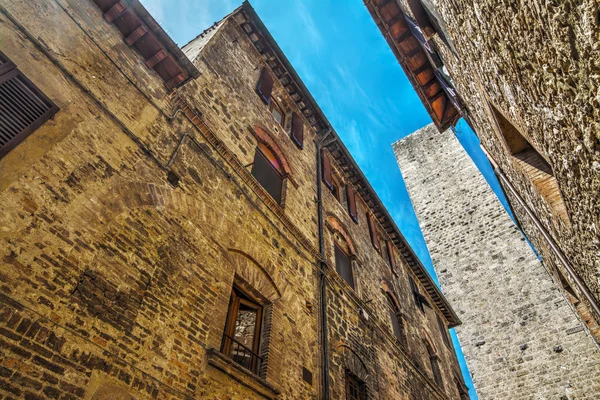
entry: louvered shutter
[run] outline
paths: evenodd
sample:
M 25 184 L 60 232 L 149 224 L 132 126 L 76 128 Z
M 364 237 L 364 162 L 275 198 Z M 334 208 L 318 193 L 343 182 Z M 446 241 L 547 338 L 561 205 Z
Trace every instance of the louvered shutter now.
M 26 78 L 4 54 L 0 53 L 0 159 L 5 155 L 56 113 L 58 109 L 33 83 Z
M 356 195 L 354 190 L 351 186 L 347 186 L 346 188 L 348 204 L 348 208 L 349 214 L 354 221 L 354 222 L 358 223 L 358 217 L 356 205 Z
M 263 68 L 260 79 L 258 83 L 256 91 L 264 102 L 268 105 L 270 105 L 274 81 L 267 69 L 268 68 Z
M 322 177 L 323 181 L 327 187 L 332 191 L 334 187 L 333 182 L 333 176 L 332 171 L 331 164 L 328 153 L 322 150 L 321 152 L 322 158 Z
M 294 142 L 299 148 L 303 149 L 304 133 L 304 124 L 303 120 L 301 116 L 295 112 L 292 113 L 292 118 L 291 137 Z
M 387 243 L 387 249 L 390 267 L 392 271 L 396 271 L 397 269 L 397 265 L 395 256 L 393 248 L 394 247 L 392 242 L 387 240 L 386 245 Z
M 367 217 L 368 225 L 370 233 L 371 240 L 374 247 L 376 249 L 380 252 L 380 245 L 379 236 L 378 236 L 375 223 L 374 218 L 370 213 L 367 213 Z

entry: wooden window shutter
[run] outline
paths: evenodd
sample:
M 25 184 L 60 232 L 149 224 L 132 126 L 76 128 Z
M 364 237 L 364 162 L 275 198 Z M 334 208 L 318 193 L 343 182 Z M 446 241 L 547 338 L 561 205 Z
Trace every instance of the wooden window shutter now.
M 370 233 L 371 240 L 374 247 L 377 251 L 380 251 L 380 246 L 379 235 L 378 237 L 376 226 L 373 215 L 369 213 L 367 213 L 367 217 L 368 225 Z
M 356 223 L 358 223 L 358 217 L 356 203 L 356 195 L 354 190 L 349 184 L 346 188 L 348 204 L 348 208 L 349 214 Z
M 291 137 L 295 144 L 301 149 L 303 148 L 304 134 L 304 124 L 303 120 L 301 116 L 295 112 L 293 112 L 292 117 Z
M 266 105 L 270 105 L 271 101 L 272 92 L 274 83 L 273 79 L 267 69 L 268 68 L 263 68 L 256 90 L 259 95 Z
M 334 187 L 333 181 L 333 177 L 331 164 L 328 153 L 323 150 L 321 151 L 322 159 L 322 178 L 326 186 L 332 191 Z
M 0 52 L 0 159 L 14 148 L 58 111 L 58 107 L 39 90 L 30 80 L 25 77 L 5 55 Z
M 397 269 L 397 264 L 393 248 L 394 248 L 393 243 L 392 241 L 388 241 L 386 242 L 387 246 L 387 249 L 390 267 L 392 271 L 396 271 Z

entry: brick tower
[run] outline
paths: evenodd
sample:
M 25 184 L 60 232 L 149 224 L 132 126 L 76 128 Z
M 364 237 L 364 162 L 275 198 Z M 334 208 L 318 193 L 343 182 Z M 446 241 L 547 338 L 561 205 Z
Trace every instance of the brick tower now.
M 480 399 L 597 399 L 600 394 L 600 352 L 546 270 L 479 171 L 450 130 L 441 135 L 433 124 L 394 144 L 395 153 L 418 217 L 444 293 L 454 306 L 464 323 L 457 330 Z

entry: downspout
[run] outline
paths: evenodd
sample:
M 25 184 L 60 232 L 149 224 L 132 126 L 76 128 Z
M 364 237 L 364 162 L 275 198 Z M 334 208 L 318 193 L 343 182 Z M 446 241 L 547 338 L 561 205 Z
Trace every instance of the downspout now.
M 535 225 L 563 266 L 567 271 L 587 300 L 597 315 L 600 316 L 600 307 L 585 283 L 579 277 L 562 251 L 548 232 L 541 222 L 525 202 L 516 189 L 508 179 L 499 166 L 493 159 L 483 146 L 480 146 L 492 165 L 494 172 L 499 179 L 510 191 Z
M 323 261 L 318 261 L 323 264 L 320 267 L 320 286 L 321 308 L 320 316 L 322 352 L 322 394 L 321 398 L 324 400 L 329 400 L 330 396 L 329 390 L 328 343 L 327 306 L 327 292 L 325 266 Z M 330 127 L 329 130 L 320 138 L 315 141 L 317 153 L 316 157 L 317 167 L 317 195 L 318 217 L 319 243 L 319 247 L 321 259 L 325 260 L 324 232 L 322 190 L 322 161 L 321 156 L 322 144 L 332 131 Z

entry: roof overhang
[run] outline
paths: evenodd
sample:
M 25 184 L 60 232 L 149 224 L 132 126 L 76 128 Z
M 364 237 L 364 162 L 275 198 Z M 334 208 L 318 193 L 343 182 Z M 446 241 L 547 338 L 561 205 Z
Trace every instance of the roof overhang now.
M 147 67 L 154 70 L 162 79 L 168 89 L 180 86 L 192 78 L 197 78 L 200 74 L 198 70 L 185 55 L 179 47 L 149 13 L 139 0 L 93 0 L 102 12 L 105 20 L 115 26 L 122 34 L 126 44 L 136 50 L 143 57 Z
M 457 123 L 461 116 L 460 112 L 453 97 L 448 92 L 447 87 L 436 75 L 436 69 L 432 64 L 426 50 L 410 28 L 405 14 L 396 0 L 365 0 L 365 4 L 388 43 L 439 131 L 443 132 Z
M 422 284 L 437 307 L 443 314 L 452 329 L 462 323 L 421 262 L 415 254 L 363 173 L 300 78 L 249 2 L 245 1 L 239 11 L 237 22 L 258 51 L 271 68 L 277 78 L 302 111 L 315 130 L 321 134 L 331 131 L 331 140 L 326 140 L 326 147 L 362 198 L 373 211 L 375 216 L 390 238 L 400 251 L 404 259 Z

